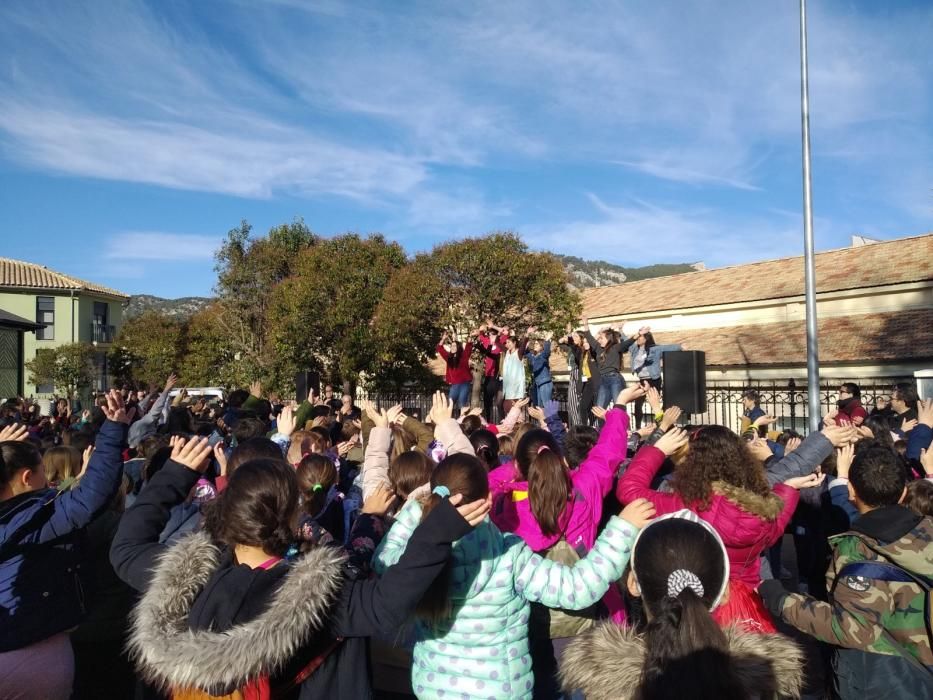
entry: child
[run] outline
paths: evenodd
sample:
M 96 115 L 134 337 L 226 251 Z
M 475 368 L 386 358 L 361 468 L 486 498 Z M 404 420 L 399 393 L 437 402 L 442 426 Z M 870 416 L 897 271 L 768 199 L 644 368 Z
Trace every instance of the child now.
M 413 682 L 418 697 L 439 697 L 448 692 L 457 696 L 531 698 L 533 685 L 528 640 L 530 601 L 571 609 L 584 609 L 603 597 L 610 583 L 621 576 L 636 532 L 653 514 L 653 509 L 642 500 L 623 511 L 624 519 L 613 517 L 590 553 L 571 568 L 538 556 L 517 536 L 501 532 L 491 521 L 484 522 L 474 532 L 455 543 L 453 556 L 446 572 L 435 582 L 421 602 L 416 619 Z M 474 456 L 459 454 L 443 459 L 431 477 L 432 493 L 426 502 L 412 501 L 405 506 L 377 552 L 373 565 L 377 572 L 395 562 L 404 552 L 413 529 L 451 494 L 474 500 L 489 497 L 486 469 Z
M 733 626 L 721 630 L 710 613 L 724 600 L 729 578 L 729 558 L 721 538 L 712 527 L 690 511 L 684 510 L 656 518 L 643 529 L 636 538 L 626 583 L 630 594 L 642 600 L 646 619 L 637 629 L 607 623 L 571 641 L 562 660 L 561 677 L 567 693 L 581 689 L 589 700 L 627 700 L 631 698 L 741 698 L 775 696 L 799 697 L 803 678 L 803 656 L 798 646 L 782 635 L 746 633 Z
M 839 695 L 843 698 L 908 697 L 928 697 L 933 683 L 933 655 L 927 626 L 929 613 L 925 604 L 929 594 L 916 579 L 933 577 L 933 521 L 900 505 L 906 493 L 906 475 L 895 452 L 886 446 L 876 444 L 856 453 L 849 474 L 849 492 L 859 514 L 849 532 L 830 538 L 834 558 L 827 572 L 829 603 L 785 591 L 779 581 L 765 581 L 758 590 L 771 612 L 795 627 L 823 641 L 837 645 L 836 672 Z

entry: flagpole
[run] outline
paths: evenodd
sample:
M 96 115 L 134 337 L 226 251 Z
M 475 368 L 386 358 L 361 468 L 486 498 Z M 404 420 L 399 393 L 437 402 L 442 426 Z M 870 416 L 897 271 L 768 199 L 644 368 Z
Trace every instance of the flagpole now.
M 816 289 L 812 206 L 810 136 L 809 129 L 808 64 L 807 37 L 806 0 L 800 0 L 801 109 L 802 132 L 803 200 L 804 211 L 805 281 L 806 334 L 807 338 L 808 420 L 810 432 L 818 430 L 821 414 L 817 324 Z

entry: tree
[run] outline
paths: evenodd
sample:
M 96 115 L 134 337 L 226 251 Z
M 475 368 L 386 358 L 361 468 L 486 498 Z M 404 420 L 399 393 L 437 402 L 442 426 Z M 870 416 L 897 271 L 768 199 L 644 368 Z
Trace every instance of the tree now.
M 222 332 L 225 345 L 238 357 L 239 371 L 247 377 L 268 379 L 276 364 L 276 358 L 269 342 L 268 310 L 273 288 L 291 275 L 295 261 L 302 251 L 314 247 L 319 239 L 299 218 L 291 223 L 273 227 L 266 238 L 250 239 L 251 227 L 244 219 L 238 227 L 229 231 L 227 238 L 215 255 L 218 278 L 215 290 L 218 296 L 217 323 Z
M 167 376 L 179 368 L 186 353 L 186 323 L 180 319 L 151 310 L 126 320 L 114 341 L 114 346 L 109 355 L 109 362 L 114 371 L 115 377 L 125 381 L 133 380 L 155 386 L 161 385 Z
M 437 246 L 432 252 L 416 256 L 409 266 L 395 275 L 386 289 L 375 319 L 375 334 L 386 353 L 382 366 L 389 372 L 394 368 L 409 370 L 432 355 L 441 332 L 446 329 L 463 340 L 486 319 L 522 331 L 532 325 L 546 331 L 560 332 L 569 323 L 577 320 L 581 311 L 580 296 L 568 286 L 568 275 L 562 264 L 551 254 L 530 252 L 525 244 L 512 232 L 496 232 L 481 238 L 470 238 Z
M 407 262 L 404 252 L 398 244 L 388 242 L 379 234 L 362 238 L 356 234 L 344 234 L 305 248 L 297 254 L 292 275 L 273 288 L 269 303 L 270 328 L 278 361 L 277 366 L 281 381 L 290 383 L 292 374 L 299 369 L 313 369 L 321 372 L 328 381 L 356 381 L 359 374 L 370 369 L 378 352 L 373 339 L 372 326 L 373 315 L 391 278 Z
M 25 364 L 33 384 L 54 384 L 56 391 L 72 396 L 77 392 L 90 386 L 93 378 L 93 368 L 94 348 L 88 344 L 72 343 L 59 346 L 53 349 L 39 351 L 33 360 Z
M 187 351 L 182 359 L 179 374 L 186 386 L 224 386 L 228 387 L 247 386 L 254 377 L 246 375 L 242 370 L 235 353 L 229 346 L 219 319 L 222 312 L 218 304 L 213 304 L 188 319 L 186 326 Z

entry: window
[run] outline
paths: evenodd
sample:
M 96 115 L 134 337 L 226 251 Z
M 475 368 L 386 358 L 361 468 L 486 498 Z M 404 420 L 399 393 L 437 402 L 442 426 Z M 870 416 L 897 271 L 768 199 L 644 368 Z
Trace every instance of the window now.
M 93 323 L 99 326 L 106 326 L 108 322 L 108 304 L 105 302 L 94 302 L 93 307 Z
M 37 340 L 54 340 L 55 297 L 48 297 L 40 296 L 36 298 L 36 323 L 45 325 L 45 327 L 37 330 L 36 335 Z

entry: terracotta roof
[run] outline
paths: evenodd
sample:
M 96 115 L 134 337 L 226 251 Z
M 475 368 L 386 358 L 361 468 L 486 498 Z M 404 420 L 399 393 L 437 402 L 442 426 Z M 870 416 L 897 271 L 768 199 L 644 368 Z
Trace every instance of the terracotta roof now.
M 804 294 L 804 257 L 800 256 L 682 274 L 584 290 L 583 295 L 584 314 L 591 318 L 798 296 Z M 920 236 L 893 240 L 815 254 L 817 292 L 828 292 L 933 279 L 933 233 Z
M 818 319 L 820 363 L 877 363 L 891 361 L 917 361 L 933 359 L 933 309 L 918 309 L 909 311 L 855 315 Z M 684 345 L 684 349 L 705 350 L 707 367 L 777 366 L 802 366 L 806 364 L 805 321 L 789 322 L 665 332 L 657 338 L 658 342 Z M 563 353 L 554 352 L 551 361 L 552 370 L 559 373 L 567 372 Z
M 44 290 L 83 291 L 123 298 L 130 298 L 126 294 L 110 288 L 53 271 L 37 264 L 5 258 L 0 258 L 0 288 L 11 288 Z

